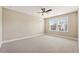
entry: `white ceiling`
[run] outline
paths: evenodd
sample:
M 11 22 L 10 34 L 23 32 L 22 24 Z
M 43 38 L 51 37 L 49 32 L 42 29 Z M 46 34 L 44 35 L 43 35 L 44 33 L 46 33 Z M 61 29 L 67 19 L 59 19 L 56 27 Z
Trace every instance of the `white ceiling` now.
M 21 12 L 31 15 L 44 18 L 50 17 L 63 14 L 70 12 L 77 11 L 79 7 L 79 6 L 7 6 L 3 7 L 6 8 L 20 12 Z M 47 14 L 43 15 L 45 16 L 41 15 L 41 13 L 37 13 L 41 11 L 41 8 L 52 9 L 52 11 Z

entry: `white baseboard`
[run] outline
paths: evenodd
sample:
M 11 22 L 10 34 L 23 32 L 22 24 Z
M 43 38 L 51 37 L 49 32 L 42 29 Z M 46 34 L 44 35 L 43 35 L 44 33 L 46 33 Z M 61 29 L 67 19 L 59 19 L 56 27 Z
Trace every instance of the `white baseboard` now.
M 68 39 L 74 40 L 78 40 L 78 38 L 70 37 L 66 36 L 56 35 L 56 34 L 52 36 L 54 36 L 63 38 Z M 52 35 L 50 34 L 45 34 L 48 35 Z
M 11 40 L 2 41 L 2 43 L 7 43 L 19 40 L 26 39 L 39 36 L 44 34 L 35 34 L 33 35 L 24 37 L 11 39 Z
M 40 36 L 41 35 L 45 35 L 42 33 L 40 34 L 36 34 L 29 36 L 18 38 L 16 38 L 8 40 L 2 41 L 1 45 L 0 43 L 0 48 L 3 43 L 7 43 L 19 40 L 28 39 L 34 37 Z M 68 37 L 66 36 L 54 35 L 55 36 L 56 36 L 69 39 L 77 40 L 77 38 Z M 46 35 L 47 35 L 47 34 L 46 33 Z
M 77 38 L 65 36 L 58 36 L 66 39 L 77 40 Z

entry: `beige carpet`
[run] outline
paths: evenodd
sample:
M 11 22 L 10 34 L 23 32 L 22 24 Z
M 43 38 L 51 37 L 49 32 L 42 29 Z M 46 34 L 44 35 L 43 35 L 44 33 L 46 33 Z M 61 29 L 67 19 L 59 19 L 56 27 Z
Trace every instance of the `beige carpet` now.
M 58 52 L 62 53 L 67 52 L 65 53 L 69 52 L 67 53 L 72 52 L 73 53 L 74 52 L 78 52 L 77 41 L 66 39 L 57 37 L 53 37 L 45 35 L 43 35 L 41 36 L 28 39 L 19 40 L 14 42 L 3 44 L 1 50 L 0 48 L 0 52 L 9 53 L 58 53 L 56 52 L 60 53 Z

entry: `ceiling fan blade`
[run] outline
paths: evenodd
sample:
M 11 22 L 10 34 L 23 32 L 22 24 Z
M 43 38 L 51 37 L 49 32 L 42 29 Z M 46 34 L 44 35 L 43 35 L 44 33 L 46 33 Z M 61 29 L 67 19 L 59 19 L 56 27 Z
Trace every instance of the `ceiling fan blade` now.
M 42 11 L 45 12 L 45 8 L 41 8 Z
M 53 11 L 52 10 L 52 9 L 50 9 L 45 12 Z

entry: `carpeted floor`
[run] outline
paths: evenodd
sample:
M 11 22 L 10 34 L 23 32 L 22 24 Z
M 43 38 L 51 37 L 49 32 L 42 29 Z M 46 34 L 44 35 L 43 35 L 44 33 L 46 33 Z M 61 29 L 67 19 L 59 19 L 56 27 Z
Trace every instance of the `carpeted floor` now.
M 35 37 L 33 38 L 20 40 L 8 43 L 3 44 L 1 50 L 0 48 L 0 52 L 5 53 L 68 53 L 73 52 L 71 53 L 78 52 L 77 41 L 73 40 L 66 39 L 62 38 L 49 36 L 45 35 L 43 35 L 41 36 Z

